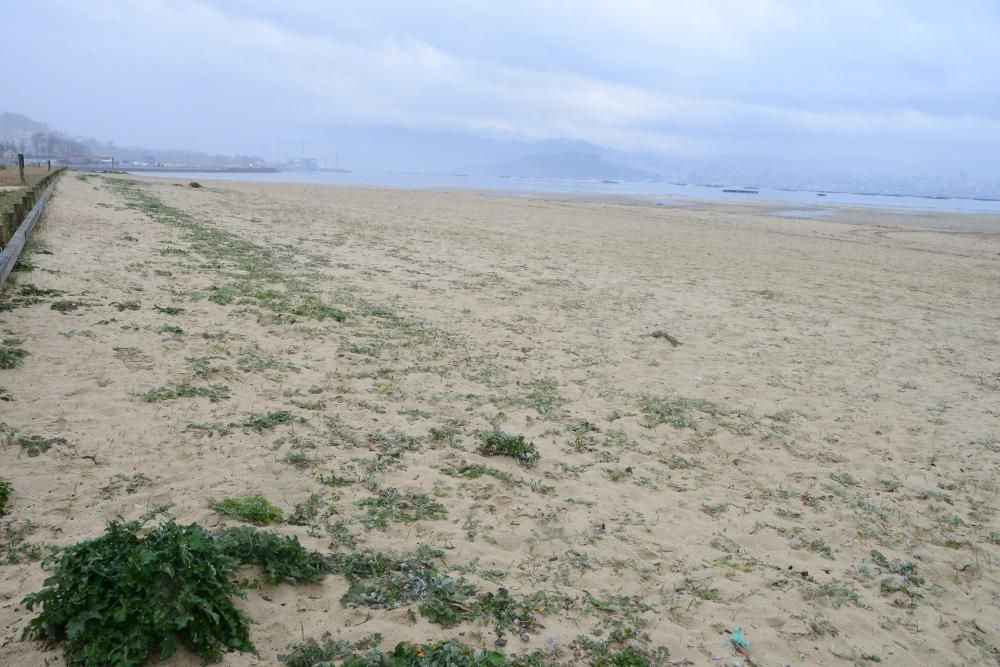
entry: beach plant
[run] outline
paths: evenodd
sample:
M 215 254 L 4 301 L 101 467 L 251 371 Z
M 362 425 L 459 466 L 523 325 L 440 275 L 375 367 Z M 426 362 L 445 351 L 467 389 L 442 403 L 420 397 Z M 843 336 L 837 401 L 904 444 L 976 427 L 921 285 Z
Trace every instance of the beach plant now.
M 183 313 L 185 309 L 181 307 L 172 306 L 168 306 L 162 307 L 158 305 L 154 305 L 154 311 L 169 315 L 178 315 Z
M 681 345 L 681 341 L 671 334 L 665 331 L 661 330 L 656 330 L 649 334 L 652 338 L 663 339 L 670 343 L 672 347 L 676 347 Z
M 21 342 L 13 339 L 8 339 L 0 343 L 0 369 L 12 369 L 20 366 L 23 362 L 24 358 L 28 356 L 28 351 L 17 346 Z
M 169 520 L 145 535 L 139 534 L 144 522 L 110 523 L 104 536 L 59 550 L 44 563 L 54 569 L 41 591 L 29 595 L 23 600 L 28 610 L 41 609 L 24 630 L 25 637 L 64 642 L 64 658 L 69 666 L 105 664 L 136 666 L 144 664 L 151 656 L 166 659 L 175 653 L 179 642 L 205 661 L 217 661 L 225 651 L 253 651 L 247 618 L 230 600 L 241 593 L 241 587 L 233 581 L 238 562 L 221 550 L 212 535 L 196 524 L 181 526 Z
M 661 397 L 646 395 L 641 398 L 639 402 L 640 408 L 645 415 L 644 426 L 651 428 L 661 424 L 668 424 L 676 428 L 697 428 L 697 423 L 690 414 L 693 411 L 699 411 L 707 414 L 714 415 L 720 412 L 718 406 L 704 399 L 693 399 L 678 397 Z
M 558 393 L 558 384 L 555 380 L 549 379 L 542 379 L 536 381 L 531 384 L 531 389 L 521 402 L 525 406 L 533 408 L 541 415 L 549 415 L 556 407 L 562 403 L 562 399 Z
M 510 456 L 523 466 L 532 467 L 542 458 L 534 443 L 526 441 L 524 436 L 511 434 L 498 429 L 480 433 L 480 445 L 476 451 L 487 456 Z
M 376 634 L 353 643 L 343 640 L 336 640 L 327 632 L 320 641 L 310 638 L 302 642 L 288 645 L 290 653 L 283 658 L 287 667 L 318 667 L 332 664 L 338 660 L 342 666 L 355 667 L 506 667 L 512 664 L 498 651 L 476 649 L 451 640 L 415 644 L 408 642 L 399 642 L 392 651 L 384 652 L 377 648 L 382 639 L 381 635 Z
M 21 449 L 25 453 L 30 457 L 36 457 L 46 452 L 54 446 L 67 444 L 67 439 L 59 437 L 48 437 L 37 435 L 15 435 L 12 439 Z
M 293 322 L 295 317 L 323 320 L 344 321 L 348 316 L 345 311 L 325 302 L 311 285 L 284 272 L 278 257 L 272 249 L 245 239 L 238 235 L 205 223 L 183 210 L 166 204 L 154 195 L 142 184 L 124 179 L 106 179 L 106 183 L 121 195 L 127 207 L 140 212 L 157 222 L 179 230 L 189 249 L 172 250 L 197 253 L 216 266 L 224 266 L 226 274 L 232 278 L 227 284 L 210 286 L 203 293 L 208 300 L 221 305 L 239 304 L 271 311 L 278 321 Z
M 324 476 L 320 476 L 319 481 L 324 485 L 336 488 L 350 485 L 357 480 L 354 480 L 339 476 L 335 473 L 331 473 L 330 475 Z
M 293 417 L 290 412 L 283 410 L 260 413 L 254 413 L 248 416 L 242 424 L 242 428 L 252 430 L 258 433 L 275 428 L 280 425 L 286 424 L 293 421 Z
M 111 479 L 100 491 L 102 497 L 109 498 L 123 491 L 128 494 L 134 494 L 141 488 L 152 485 L 152 481 L 143 472 L 138 472 L 129 477 L 122 474 L 116 474 Z
M 13 565 L 41 558 L 42 554 L 42 549 L 40 545 L 27 542 L 28 536 L 35 532 L 37 527 L 33 522 L 26 520 L 18 522 L 10 520 L 0 522 L 0 565 Z
M 444 474 L 455 477 L 462 477 L 472 479 L 476 479 L 485 476 L 492 477 L 511 486 L 517 486 L 523 483 L 511 474 L 488 465 L 478 464 L 463 463 L 456 467 L 448 465 L 442 466 L 441 471 Z
M 447 517 L 447 511 L 445 507 L 425 494 L 410 492 L 401 492 L 394 488 L 380 490 L 377 496 L 363 499 L 357 502 L 359 507 L 366 508 L 367 512 L 360 519 L 362 524 L 370 528 L 376 528 L 386 531 L 389 521 L 400 522 L 410 522 L 428 519 L 432 520 L 443 519 Z
M 71 312 L 77 310 L 83 303 L 79 301 L 67 300 L 60 300 L 52 302 L 50 309 L 63 313 Z
M 261 495 L 247 495 L 238 498 L 230 497 L 213 503 L 213 509 L 222 514 L 249 523 L 260 525 L 266 525 L 282 521 L 282 511 Z
M 212 402 L 218 402 L 230 397 L 230 388 L 220 384 L 214 384 L 210 386 L 197 386 L 186 382 L 182 382 L 177 384 L 167 385 L 151 389 L 142 395 L 142 399 L 147 402 L 158 402 L 180 398 L 207 397 Z
M 514 598 L 504 587 L 495 592 L 480 593 L 473 584 L 462 578 L 456 578 L 437 566 L 444 552 L 422 544 L 416 551 L 402 554 L 369 550 L 347 553 L 338 553 L 331 556 L 331 570 L 346 576 L 352 584 L 340 601 L 344 606 L 392 609 L 418 602 L 420 614 L 434 624 L 451 627 L 463 621 L 476 620 L 491 624 L 499 638 L 507 631 L 530 632 L 538 628 L 537 614 L 545 612 L 548 601 L 545 593 L 540 591 L 522 598 Z
M 318 493 L 312 493 L 305 501 L 296 504 L 292 512 L 287 519 L 287 523 L 291 525 L 308 526 L 314 523 L 322 510 L 324 509 L 324 502 L 322 494 Z
M 151 530 L 144 529 L 152 514 L 133 522 L 110 521 L 103 536 L 56 550 L 43 564 L 53 571 L 41 590 L 24 598 L 28 610 L 41 610 L 24 630 L 23 637 L 63 642 L 65 662 L 72 667 L 96 665 L 143 666 L 150 658 L 167 659 L 175 653 L 179 643 L 206 662 L 216 661 L 228 651 L 254 652 L 249 636 L 249 618 L 233 605 L 233 597 L 242 596 L 243 585 L 235 580 L 238 566 L 259 565 L 271 583 L 320 580 L 329 569 L 326 556 L 305 550 L 296 539 L 245 527 L 225 529 L 213 534 L 197 524 L 179 525 L 170 517 Z
M 270 531 L 264 531 L 248 526 L 240 526 L 221 529 L 212 534 L 218 546 L 225 554 L 234 559 L 241 565 L 254 565 L 260 567 L 267 581 L 272 584 L 321 581 L 328 573 L 335 571 L 328 556 L 317 552 L 306 550 L 295 536 L 286 536 Z
M 0 479 L 0 517 L 4 516 L 6 512 L 6 506 L 10 497 L 12 490 L 10 483 Z

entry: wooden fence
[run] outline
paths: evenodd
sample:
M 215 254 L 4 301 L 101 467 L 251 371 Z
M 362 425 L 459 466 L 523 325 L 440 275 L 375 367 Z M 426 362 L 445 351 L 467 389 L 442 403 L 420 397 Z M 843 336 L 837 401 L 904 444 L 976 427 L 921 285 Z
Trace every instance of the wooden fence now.
M 10 211 L 0 217 L 0 245 L 3 249 L 0 253 L 0 289 L 2 289 L 8 277 L 40 217 L 58 177 L 66 168 L 61 168 L 47 174 L 35 184 L 25 189 Z

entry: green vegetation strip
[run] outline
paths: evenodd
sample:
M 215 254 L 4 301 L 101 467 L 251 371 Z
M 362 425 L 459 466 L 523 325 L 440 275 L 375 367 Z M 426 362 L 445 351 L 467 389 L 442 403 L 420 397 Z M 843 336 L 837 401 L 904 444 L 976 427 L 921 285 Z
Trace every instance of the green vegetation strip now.
M 328 319 L 343 321 L 348 317 L 346 312 L 323 301 L 315 290 L 281 270 L 279 260 L 269 248 L 248 241 L 237 235 L 200 222 L 183 210 L 167 205 L 153 195 L 141 184 L 124 179 L 107 178 L 106 182 L 122 197 L 127 207 L 141 212 L 155 221 L 181 230 L 191 249 L 211 262 L 230 282 L 209 287 L 203 295 L 209 300 L 223 305 L 240 304 L 253 306 L 276 313 L 280 320 L 290 322 L 299 317 L 321 320 Z

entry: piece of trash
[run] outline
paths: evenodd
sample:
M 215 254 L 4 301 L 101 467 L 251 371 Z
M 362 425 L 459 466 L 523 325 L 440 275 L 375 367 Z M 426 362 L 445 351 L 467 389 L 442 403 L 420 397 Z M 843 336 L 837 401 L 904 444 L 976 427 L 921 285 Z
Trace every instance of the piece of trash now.
M 702 375 L 697 375 L 692 377 L 693 380 L 700 382 L 704 381 L 704 376 Z
M 730 643 L 741 649 L 749 650 L 751 645 L 743 636 L 741 627 L 734 627 L 728 632 L 732 635 L 725 640 Z

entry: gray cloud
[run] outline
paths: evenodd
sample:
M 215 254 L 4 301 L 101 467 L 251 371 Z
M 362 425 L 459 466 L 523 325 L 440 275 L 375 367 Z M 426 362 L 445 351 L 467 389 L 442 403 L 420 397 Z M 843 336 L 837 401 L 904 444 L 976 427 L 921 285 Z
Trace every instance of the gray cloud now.
M 306 136 L 315 141 L 322 127 L 339 124 L 380 124 L 526 139 L 565 136 L 635 150 L 704 157 L 739 155 L 778 161 L 826 160 L 843 170 L 862 160 L 867 168 L 973 169 L 1000 176 L 1000 6 L 992 2 L 827 2 L 762 0 L 702 2 L 645 0 L 475 3 L 454 1 L 340 3 L 315 0 L 55 1 L 44 16 L 27 3 L 5 9 L 5 61 L 32 64 L 14 83 L 19 96 L 4 105 L 72 131 L 136 143 L 159 143 L 235 152 Z

